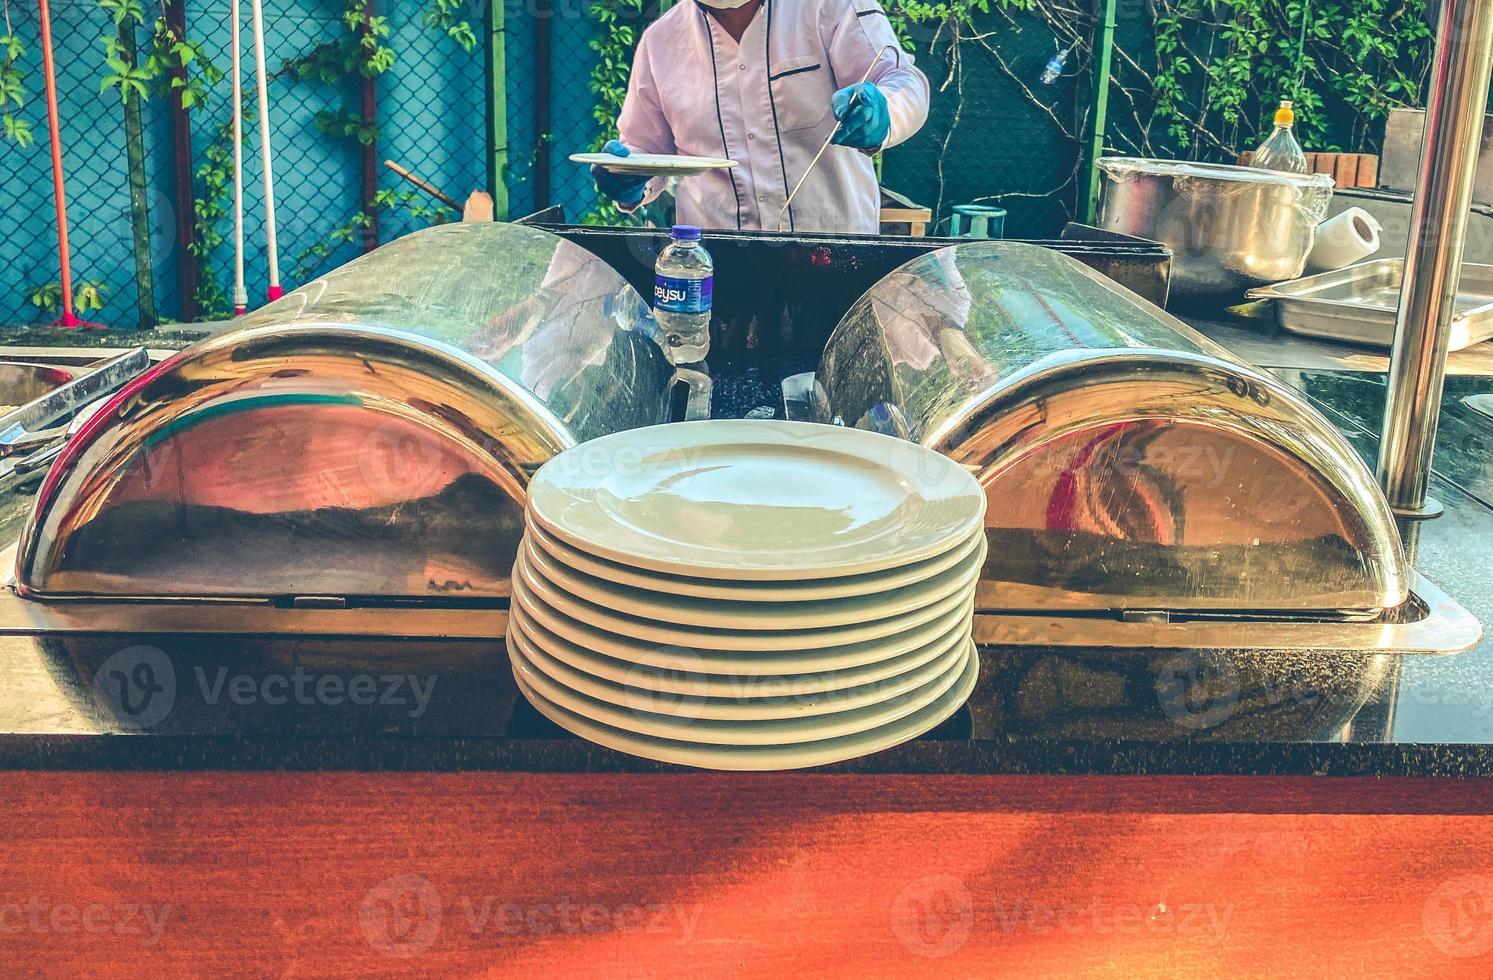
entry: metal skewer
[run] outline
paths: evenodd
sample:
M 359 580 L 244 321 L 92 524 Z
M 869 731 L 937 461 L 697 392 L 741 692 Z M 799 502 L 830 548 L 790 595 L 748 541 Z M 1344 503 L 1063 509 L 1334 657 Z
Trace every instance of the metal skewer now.
M 843 122 L 838 122 L 812 159 L 808 167 L 790 192 L 780 213 L 775 231 L 781 232 L 783 222 L 789 211 L 792 201 L 832 142 Z M 867 81 L 871 72 L 880 61 L 882 57 L 892 45 L 886 44 L 881 47 L 873 58 L 850 100 L 846 110 L 847 116 L 857 103 L 860 96 L 859 86 Z
M 241 0 L 232 0 L 230 7 L 231 28 L 230 33 L 232 82 L 233 161 L 234 273 L 233 304 L 235 317 L 247 314 L 248 297 L 245 284 L 243 164 L 243 127 L 241 61 Z
M 270 108 L 267 88 L 266 51 L 261 0 L 251 0 L 251 15 L 255 54 L 257 101 L 259 120 L 264 204 L 264 217 L 268 274 L 267 300 L 278 300 L 283 292 L 280 279 L 272 163 Z

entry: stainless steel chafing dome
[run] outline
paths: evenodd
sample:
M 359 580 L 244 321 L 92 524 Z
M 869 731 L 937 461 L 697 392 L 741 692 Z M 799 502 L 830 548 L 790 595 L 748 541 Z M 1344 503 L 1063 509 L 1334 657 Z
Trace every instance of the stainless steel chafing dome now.
M 581 248 L 542 231 L 507 224 L 463 224 L 424 230 L 380 248 L 244 319 L 239 328 L 185 350 L 128 385 L 66 448 L 44 485 L 19 550 L 17 588 L 31 597 L 484 599 L 507 596 L 528 478 L 549 457 L 583 439 L 665 420 L 673 369 L 655 340 L 657 328 L 643 299 L 611 267 Z
M 984 242 L 953 246 L 916 258 L 878 283 L 848 312 L 832 335 L 817 373 L 816 409 L 821 419 L 893 433 L 937 449 L 969 466 L 987 489 L 989 554 L 977 602 L 983 610 L 1155 610 L 1368 615 L 1406 600 L 1409 576 L 1391 514 L 1368 470 L 1338 431 L 1289 387 L 1236 359 L 1170 315 L 1059 253 L 1027 244 Z

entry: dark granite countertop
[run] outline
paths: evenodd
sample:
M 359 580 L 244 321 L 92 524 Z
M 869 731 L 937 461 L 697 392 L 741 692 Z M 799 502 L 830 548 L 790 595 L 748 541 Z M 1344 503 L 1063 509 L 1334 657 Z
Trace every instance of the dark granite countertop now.
M 561 731 L 530 708 L 515 690 L 501 643 L 299 640 L 251 641 L 134 635 L 68 639 L 0 638 L 0 768 L 497 769 L 544 771 L 652 771 L 671 768 L 602 749 Z M 1453 656 L 1163 651 L 1121 653 L 993 648 L 982 650 L 981 679 L 966 709 L 925 738 L 823 772 L 1277 774 L 1493 777 L 1493 638 L 1486 637 L 1475 650 Z M 1414 544 L 1418 569 L 1485 623 L 1493 622 L 1493 590 L 1488 569 L 1493 535 L 1493 423 L 1479 395 L 1493 396 L 1493 378 L 1468 374 L 1450 380 L 1432 491 L 1446 506 L 1446 516 L 1419 525 Z M 1372 460 L 1384 392 L 1382 375 L 1294 368 L 1286 356 L 1270 366 L 1307 393 Z M 120 724 L 95 680 L 144 659 L 164 665 L 172 687 L 145 733 Z M 776 377 L 813 365 L 784 362 L 750 372 L 717 365 L 716 415 L 739 415 L 776 401 Z M 26 508 L 24 492 L 0 490 L 0 534 L 12 539 Z

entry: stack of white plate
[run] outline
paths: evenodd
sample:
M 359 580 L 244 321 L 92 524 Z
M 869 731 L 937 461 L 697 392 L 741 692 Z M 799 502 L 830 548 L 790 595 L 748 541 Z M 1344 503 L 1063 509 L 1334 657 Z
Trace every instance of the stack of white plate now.
M 565 729 L 600 744 L 651 759 L 719 769 L 778 769 L 822 764 L 874 752 L 925 733 L 962 707 L 976 681 L 977 661 L 970 633 L 974 591 L 985 556 L 984 496 L 975 479 L 948 459 L 908 442 L 854 429 L 788 422 L 710 421 L 650 427 L 604 437 L 561 454 L 540 469 L 528 488 L 528 529 L 515 571 L 508 648 L 518 684 L 534 707 Z

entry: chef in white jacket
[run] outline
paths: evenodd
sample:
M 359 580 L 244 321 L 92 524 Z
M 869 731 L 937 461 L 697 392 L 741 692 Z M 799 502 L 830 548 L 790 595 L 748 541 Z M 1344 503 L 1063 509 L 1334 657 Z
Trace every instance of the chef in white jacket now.
M 709 228 L 778 230 L 784 203 L 831 132 L 835 138 L 781 219 L 781 230 L 802 232 L 877 233 L 880 194 L 871 157 L 915 134 L 927 118 L 929 81 L 902 48 L 877 0 L 682 0 L 645 31 L 638 45 L 626 99 L 618 123 L 620 139 L 606 144 L 612 154 L 655 153 L 731 158 L 740 165 L 681 179 L 676 189 L 676 222 Z M 615 173 L 599 166 L 592 169 L 599 190 L 629 212 L 663 191 L 665 179 Z

